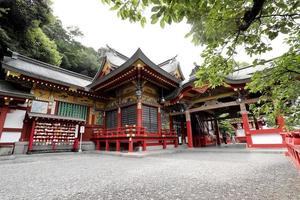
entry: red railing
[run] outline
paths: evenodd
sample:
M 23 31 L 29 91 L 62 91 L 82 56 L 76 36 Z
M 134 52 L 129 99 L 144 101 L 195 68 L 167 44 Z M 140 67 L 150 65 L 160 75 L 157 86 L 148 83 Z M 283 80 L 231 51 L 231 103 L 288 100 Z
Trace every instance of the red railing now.
M 171 129 L 172 130 L 168 129 L 161 129 L 161 135 L 164 136 L 177 136 L 177 134 L 175 130 Z
M 300 130 L 296 130 L 296 131 L 287 132 L 286 134 L 286 138 L 285 138 L 288 150 L 287 155 L 291 157 L 291 158 L 294 162 L 298 169 L 300 169 Z
M 106 129 L 98 128 L 93 129 L 93 134 L 95 138 L 104 137 L 128 137 L 147 136 L 159 136 L 166 137 L 173 136 L 177 136 L 177 135 L 175 131 L 176 130 L 162 129 L 160 133 L 149 133 L 147 132 L 145 127 L 139 127 L 132 125 L 133 126 L 128 126 L 117 128 Z
M 144 127 L 137 127 L 133 125 L 132 126 L 128 126 L 117 128 L 104 129 L 100 128 L 94 129 L 93 132 L 94 137 L 123 137 L 138 136 L 145 135 L 146 132 Z

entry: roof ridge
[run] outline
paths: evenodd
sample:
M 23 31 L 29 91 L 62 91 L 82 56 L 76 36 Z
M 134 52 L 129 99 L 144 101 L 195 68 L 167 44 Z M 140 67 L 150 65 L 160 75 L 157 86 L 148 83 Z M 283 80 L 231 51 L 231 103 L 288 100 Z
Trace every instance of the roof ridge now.
M 128 60 L 130 58 L 126 56 L 118 51 L 111 47 L 107 44 L 106 43 L 106 47 L 110 50 L 114 52 L 120 57 L 125 60 Z
M 178 62 L 178 66 L 179 72 L 181 75 L 183 79 L 184 81 L 185 79 L 185 77 L 182 71 L 181 66 L 179 60 Z
M 60 72 L 67 74 L 76 76 L 77 78 L 81 78 L 90 81 L 92 81 L 92 78 L 88 76 L 65 69 L 58 66 L 53 65 L 48 63 L 37 60 L 24 55 L 20 54 L 16 52 L 12 52 L 13 54 L 11 58 L 14 59 L 19 59 L 24 61 L 29 62 L 33 64 L 38 64 L 43 67 L 48 68 L 48 69 Z
M 178 55 L 175 55 L 175 56 L 167 60 L 162 62 L 163 63 L 156 64 L 160 67 L 161 67 L 165 65 L 166 64 L 167 64 L 172 60 L 178 60 L 176 59 Z
M 96 85 L 102 82 L 106 81 L 113 76 L 114 76 L 130 66 L 136 61 L 139 59 L 147 65 L 154 70 L 155 70 L 160 73 L 164 76 L 170 80 L 171 80 L 179 85 L 179 82 L 181 82 L 181 80 L 172 75 L 157 65 L 145 55 L 141 49 L 142 48 L 138 48 L 134 54 L 124 63 L 121 66 L 114 70 L 110 73 L 102 78 L 101 81 L 99 78 L 97 81 L 93 81 L 90 85 L 88 85 L 89 88 L 93 88 Z

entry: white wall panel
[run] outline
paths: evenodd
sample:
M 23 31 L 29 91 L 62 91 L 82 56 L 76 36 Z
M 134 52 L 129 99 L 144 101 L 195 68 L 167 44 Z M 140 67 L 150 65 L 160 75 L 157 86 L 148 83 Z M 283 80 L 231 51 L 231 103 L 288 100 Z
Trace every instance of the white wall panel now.
M 236 136 L 240 137 L 244 137 L 245 136 L 245 132 L 244 129 L 237 129 L 236 132 Z
M 279 134 L 273 133 L 275 134 L 257 134 L 251 135 L 253 145 L 254 144 L 282 144 L 283 140 L 282 142 L 282 136 Z
M 20 138 L 21 134 L 21 132 L 2 132 L 1 139 L 0 137 L 0 142 L 18 142 Z
M 5 118 L 4 128 L 22 128 L 23 126 L 23 121 L 25 117 L 26 111 L 24 110 L 10 110 L 8 114 L 7 112 L 6 120 Z

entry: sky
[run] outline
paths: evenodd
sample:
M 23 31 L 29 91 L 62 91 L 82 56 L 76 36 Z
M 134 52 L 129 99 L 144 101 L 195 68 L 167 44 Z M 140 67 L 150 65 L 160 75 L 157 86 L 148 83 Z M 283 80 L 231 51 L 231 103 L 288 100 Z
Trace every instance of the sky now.
M 149 23 L 143 28 L 139 23 L 132 23 L 119 19 L 116 11 L 111 11 L 109 7 L 101 3 L 101 0 L 53 0 L 52 8 L 55 15 L 61 20 L 64 27 L 73 26 L 77 26 L 83 33 L 84 37 L 77 39 L 87 46 L 92 47 L 96 50 L 107 45 L 108 45 L 126 56 L 131 57 L 138 48 L 141 48 L 145 55 L 155 63 L 158 64 L 177 55 L 177 59 L 180 63 L 185 78 L 188 78 L 191 71 L 194 67 L 195 62 L 199 64 L 203 61 L 200 55 L 204 48 L 200 46 L 194 46 L 191 41 L 191 38 L 184 38 L 185 34 L 189 32 L 190 26 L 184 23 L 168 25 L 163 29 L 157 24 L 153 25 Z M 278 56 L 283 53 L 287 49 L 282 47 L 282 41 L 273 42 L 274 51 L 267 54 L 262 58 L 270 58 Z M 241 53 L 236 57 L 239 62 L 251 62 L 251 58 L 244 53 Z

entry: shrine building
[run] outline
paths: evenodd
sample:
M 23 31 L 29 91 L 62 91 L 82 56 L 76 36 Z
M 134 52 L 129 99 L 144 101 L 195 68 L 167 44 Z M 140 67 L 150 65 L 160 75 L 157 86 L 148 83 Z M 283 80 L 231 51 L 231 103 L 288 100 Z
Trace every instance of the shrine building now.
M 224 85 L 215 88 L 201 87 L 194 86 L 197 65 L 187 80 L 182 73 L 180 64 L 175 57 L 156 65 L 139 48 L 130 58 L 110 47 L 103 50 L 97 74 L 92 78 L 27 57 L 14 52 L 4 57 L 2 64 L 0 83 L 0 148 L 15 154 L 43 152 L 68 151 L 77 151 L 80 147 L 79 142 L 82 135 L 82 150 L 126 151 L 131 152 L 141 150 L 145 151 L 149 148 L 175 148 L 179 145 L 186 145 L 190 148 L 195 147 L 202 147 L 221 144 L 219 125 L 219 121 L 223 119 L 233 119 L 233 125 L 236 129 L 236 139 L 240 142 L 245 142 L 249 148 L 254 147 L 285 147 L 284 136 L 281 132 L 284 123 L 282 118 L 278 118 L 278 127 L 267 129 L 249 112 L 249 105 L 257 103 L 260 94 L 251 94 L 244 89 L 246 83 L 252 80 L 248 68 L 242 69 L 226 78 Z M 222 117 L 225 112 L 226 116 Z

